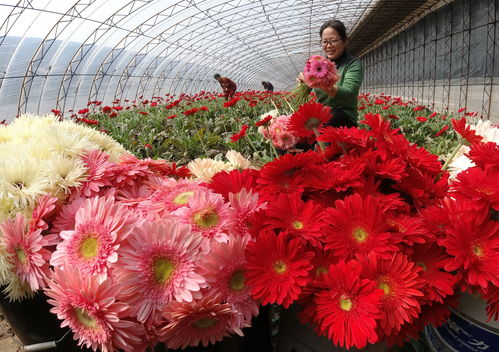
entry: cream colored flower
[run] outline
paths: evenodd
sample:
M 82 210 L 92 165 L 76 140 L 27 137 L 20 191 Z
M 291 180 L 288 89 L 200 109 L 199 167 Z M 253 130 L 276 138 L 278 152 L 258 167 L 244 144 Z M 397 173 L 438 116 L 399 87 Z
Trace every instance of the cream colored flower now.
M 65 121 L 61 123 L 61 127 L 69 133 L 77 134 L 85 137 L 97 147 L 92 149 L 99 149 L 107 152 L 110 156 L 109 160 L 112 162 L 118 162 L 121 156 L 129 152 L 119 143 L 109 136 L 103 133 L 87 127 L 80 125 L 76 124 L 71 121 Z
M 36 292 L 32 291 L 28 283 L 24 283 L 20 281 L 19 277 L 13 273 L 8 279 L 5 288 L 3 292 L 10 301 L 19 301 L 30 298 L 34 297 L 35 293 Z
M 81 159 L 77 158 L 69 158 L 62 155 L 55 155 L 50 159 L 42 163 L 42 168 L 44 169 L 50 184 L 51 193 L 60 197 L 69 193 L 70 188 L 78 187 L 86 178 L 87 169 Z
M 210 182 L 212 177 L 217 173 L 224 170 L 229 171 L 233 169 L 231 164 L 220 161 L 207 158 L 197 158 L 187 164 L 187 167 L 192 174 L 197 178 L 202 180 L 206 182 Z
M 22 155 L 21 156 L 8 158 L 0 160 L 0 208 L 4 208 L 7 203 L 12 207 L 11 211 L 29 208 L 34 205 L 37 197 L 47 193 L 49 189 L 49 184 L 46 175 L 41 167 L 40 162 L 35 159 L 29 159 Z
M 226 157 L 234 169 L 246 169 L 253 168 L 251 162 L 238 152 L 234 150 L 230 150 L 226 152 Z

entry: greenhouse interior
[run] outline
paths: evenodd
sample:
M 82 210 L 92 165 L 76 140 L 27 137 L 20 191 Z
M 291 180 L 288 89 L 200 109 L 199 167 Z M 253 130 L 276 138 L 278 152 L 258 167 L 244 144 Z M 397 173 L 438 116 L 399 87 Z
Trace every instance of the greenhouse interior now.
M 498 0 L 113 0 L 3 0 L 0 11 L 0 351 L 249 352 L 458 352 L 499 351 L 499 53 Z

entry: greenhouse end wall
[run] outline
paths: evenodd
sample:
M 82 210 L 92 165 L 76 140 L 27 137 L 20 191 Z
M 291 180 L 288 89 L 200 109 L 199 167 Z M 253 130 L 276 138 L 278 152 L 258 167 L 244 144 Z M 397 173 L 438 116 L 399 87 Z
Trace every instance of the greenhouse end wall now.
M 362 90 L 366 92 L 399 96 L 409 99 L 415 98 L 417 102 L 439 111 L 454 111 L 466 107 L 469 112 L 477 112 L 478 116 L 499 123 L 499 95 L 498 84 L 499 62 L 496 58 L 498 51 L 498 37 L 497 15 L 498 7 L 495 0 L 456 0 L 445 1 L 445 5 L 440 4 L 414 24 L 392 37 L 381 45 L 363 55 L 362 59 L 366 69 L 366 74 Z

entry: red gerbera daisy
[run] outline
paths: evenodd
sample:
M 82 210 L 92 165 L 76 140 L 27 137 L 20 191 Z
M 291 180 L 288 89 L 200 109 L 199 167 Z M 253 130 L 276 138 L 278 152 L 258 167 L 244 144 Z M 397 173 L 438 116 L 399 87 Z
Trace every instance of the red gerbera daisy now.
M 373 251 L 366 256 L 359 257 L 359 262 L 363 265 L 362 276 L 376 282 L 378 287 L 384 291 L 381 307 L 382 317 L 380 321 L 380 327 L 386 335 L 390 335 L 399 331 L 403 323 L 412 321 L 419 314 L 421 310 L 418 298 L 424 296 L 421 290 L 423 282 L 419 277 L 418 273 L 421 269 L 412 262 L 404 255 L 400 253 L 396 253 L 389 259 L 379 259 Z
M 468 156 L 477 166 L 483 169 L 492 169 L 496 170 L 499 169 L 499 145 L 493 142 L 488 142 L 486 143 L 477 143 L 472 146 L 470 152 L 469 150 Z
M 471 129 L 469 125 L 466 125 L 466 118 L 464 117 L 458 120 L 456 119 L 451 119 L 452 124 L 457 133 L 470 143 L 476 143 L 480 142 L 483 138 L 482 136 L 478 135 L 477 135 L 475 131 Z
M 444 298 L 454 293 L 454 287 L 457 280 L 456 276 L 444 271 L 443 268 L 453 259 L 445 253 L 444 249 L 434 244 L 430 243 L 429 244 L 417 245 L 413 247 L 413 251 L 410 255 L 411 260 L 423 269 L 419 273 L 420 278 L 424 281 L 423 292 L 425 301 L 433 302 L 444 303 Z
M 457 179 L 453 186 L 454 189 L 460 192 L 472 201 L 486 201 L 490 206 L 499 211 L 499 170 L 494 171 L 492 169 L 485 171 L 477 167 L 472 167 L 458 174 Z
M 318 141 L 326 142 L 331 143 L 336 143 L 340 145 L 345 149 L 347 147 L 361 148 L 365 148 L 368 144 L 369 138 L 367 130 L 360 129 L 355 127 L 350 128 L 344 127 L 339 127 L 337 128 L 329 126 L 319 129 L 320 134 L 317 138 Z
M 311 260 L 314 254 L 310 251 L 305 251 L 300 244 L 298 239 L 291 239 L 288 243 L 288 236 L 282 231 L 277 237 L 272 231 L 262 231 L 255 242 L 249 242 L 246 249 L 246 257 L 247 261 L 246 268 L 246 275 L 248 284 L 251 288 L 252 296 L 256 299 L 260 299 L 263 305 L 270 303 L 275 303 L 282 304 L 284 308 L 288 308 L 290 304 L 297 299 L 303 288 L 309 281 L 308 274 L 312 267 Z
M 316 305 L 316 315 L 314 319 L 318 326 L 318 330 L 335 344 L 348 349 L 353 346 L 362 349 L 369 343 L 374 343 L 378 341 L 378 337 L 376 333 L 376 321 L 380 316 L 379 308 L 383 294 L 382 290 L 376 288 L 376 284 L 373 280 L 359 278 L 362 268 L 357 261 L 353 260 L 348 262 L 342 261 L 329 267 L 329 273 L 324 275 L 324 283 L 326 288 L 317 292 L 314 301 Z
M 387 222 L 393 231 L 397 233 L 400 237 L 400 241 L 412 245 L 415 243 L 425 243 L 428 239 L 428 235 L 426 229 L 423 224 L 424 224 L 424 220 L 422 216 L 410 216 L 402 214 L 398 212 L 393 213 L 389 214 Z
M 291 131 L 297 136 L 303 137 L 307 137 L 314 134 L 315 130 L 317 130 L 321 124 L 325 123 L 332 118 L 331 107 L 312 102 L 301 105 L 296 112 L 291 115 L 289 126 Z
M 368 195 L 363 197 L 357 193 L 347 197 L 343 200 L 336 200 L 335 207 L 327 210 L 327 220 L 330 226 L 327 232 L 325 240 L 326 244 L 325 249 L 332 249 L 335 254 L 344 259 L 353 258 L 358 254 L 366 254 L 373 251 L 383 257 L 391 257 L 391 253 L 398 249 L 394 243 L 394 239 L 388 228 L 385 220 L 383 204 L 378 200 Z
M 447 238 L 441 242 L 449 254 L 453 256 L 453 260 L 445 265 L 445 270 L 450 271 L 460 269 L 464 270 L 464 280 L 470 285 L 478 285 L 485 288 L 491 283 L 496 286 L 499 286 L 499 222 L 491 220 L 487 220 L 479 223 L 472 217 L 463 219 L 459 223 L 454 222 L 447 230 Z
M 499 287 L 491 285 L 489 285 L 489 286 L 483 294 L 483 298 L 487 300 L 487 305 L 486 309 L 488 318 L 489 320 L 493 319 L 497 321 L 498 319 L 499 321 Z
M 261 188 L 261 192 L 262 200 L 269 200 L 281 193 L 300 192 L 311 183 L 308 178 L 309 176 L 309 168 L 313 165 L 319 163 L 321 160 L 317 153 L 313 151 L 309 151 L 304 153 L 292 154 L 288 153 L 264 165 L 260 171 L 260 177 L 257 181 Z
M 255 190 L 256 186 L 256 180 L 259 175 L 259 171 L 252 169 L 236 170 L 238 169 L 230 171 L 223 171 L 219 172 L 212 177 L 211 181 L 208 185 L 209 188 L 213 190 L 213 191 L 222 195 L 226 201 L 229 199 L 229 194 L 231 193 L 236 194 L 240 192 L 242 188 L 246 188 L 246 191 Z
M 325 218 L 325 212 L 321 206 L 312 201 L 304 202 L 301 198 L 300 194 L 296 193 L 290 194 L 281 194 L 276 201 L 271 203 L 267 206 L 266 223 L 270 229 L 285 231 L 297 238 L 304 244 L 309 243 L 313 246 L 317 247 L 321 247 L 322 230 L 326 225 Z

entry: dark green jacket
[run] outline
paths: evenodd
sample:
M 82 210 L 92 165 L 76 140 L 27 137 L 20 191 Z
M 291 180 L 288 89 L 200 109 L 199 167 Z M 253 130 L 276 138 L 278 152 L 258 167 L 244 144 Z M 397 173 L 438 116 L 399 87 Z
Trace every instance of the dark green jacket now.
M 359 91 L 364 75 L 364 69 L 361 61 L 357 58 L 350 55 L 345 51 L 341 57 L 334 61 L 339 75 L 341 75 L 340 79 L 336 84 L 338 88 L 337 95 L 333 97 L 328 96 L 322 89 L 314 89 L 319 102 L 332 108 L 338 108 L 344 111 L 353 121 L 357 121 L 358 111 L 357 106 Z

